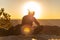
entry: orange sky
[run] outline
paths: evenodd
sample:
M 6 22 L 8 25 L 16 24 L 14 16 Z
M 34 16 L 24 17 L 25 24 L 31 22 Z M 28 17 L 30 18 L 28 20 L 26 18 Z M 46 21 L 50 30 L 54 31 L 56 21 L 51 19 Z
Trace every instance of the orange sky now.
M 34 0 L 32 1 L 38 2 L 42 7 L 42 13 L 40 14 L 42 14 L 40 18 L 38 19 L 60 19 L 60 0 Z M 5 12 L 9 14 L 10 14 L 12 19 L 20 19 L 25 15 L 21 15 L 23 14 L 22 11 L 22 7 L 24 4 L 25 3 L 31 1 L 33 0 L 30 0 L 0 0 L 0 8 L 3 8 L 1 7 L 5 8 Z

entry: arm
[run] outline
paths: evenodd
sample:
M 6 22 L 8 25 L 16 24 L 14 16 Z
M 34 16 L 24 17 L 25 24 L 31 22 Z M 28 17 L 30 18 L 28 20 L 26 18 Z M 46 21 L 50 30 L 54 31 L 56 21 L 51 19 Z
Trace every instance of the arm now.
M 39 26 L 40 26 L 39 22 L 35 19 L 37 18 L 34 18 L 34 22 Z

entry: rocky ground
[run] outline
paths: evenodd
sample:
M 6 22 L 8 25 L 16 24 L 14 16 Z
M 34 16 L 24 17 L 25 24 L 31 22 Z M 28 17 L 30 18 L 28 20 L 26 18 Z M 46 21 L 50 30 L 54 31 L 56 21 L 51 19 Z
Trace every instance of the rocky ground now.
M 43 29 L 41 32 L 39 26 L 34 32 L 32 35 L 26 36 L 19 34 L 20 33 L 19 29 L 20 31 L 20 26 L 18 24 L 17 27 L 13 27 L 8 30 L 9 31 L 2 29 L 0 29 L 0 40 L 60 40 L 60 27 L 56 26 L 46 26 L 48 25 L 44 26 L 40 26 L 44 28 Z M 35 32 L 37 35 L 34 35 Z
M 10 36 L 0 37 L 0 40 L 60 40 L 60 36 L 52 35 L 44 35 L 32 36 L 34 35 L 26 36 L 20 35 L 16 35 L 14 36 Z

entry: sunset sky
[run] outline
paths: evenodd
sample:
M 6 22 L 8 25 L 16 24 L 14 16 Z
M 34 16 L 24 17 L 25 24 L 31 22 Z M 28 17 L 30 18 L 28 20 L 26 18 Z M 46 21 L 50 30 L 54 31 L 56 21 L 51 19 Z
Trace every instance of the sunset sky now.
M 38 16 L 38 19 L 60 19 L 60 0 L 0 0 L 0 8 L 5 8 L 5 12 L 11 15 L 11 19 L 22 19 L 23 15 L 24 17 L 24 13 L 23 8 L 26 6 L 23 6 L 27 3 L 28 4 L 30 2 L 35 2 L 39 5 L 40 9 L 40 11 L 39 9 L 36 15 Z M 39 17 L 38 15 L 39 13 Z

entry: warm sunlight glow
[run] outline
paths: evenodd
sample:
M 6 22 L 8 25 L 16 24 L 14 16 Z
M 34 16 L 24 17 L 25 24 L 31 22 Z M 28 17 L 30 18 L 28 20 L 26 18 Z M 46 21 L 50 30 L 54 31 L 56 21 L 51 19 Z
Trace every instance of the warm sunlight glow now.
M 28 10 L 35 11 L 35 16 L 33 16 L 37 18 L 37 19 L 41 17 L 41 11 L 42 13 L 41 6 L 38 4 L 40 3 L 34 2 L 28 2 L 24 4 L 22 12 L 23 12 L 23 15 L 27 15 L 28 14 Z
M 24 27 L 24 32 L 26 33 L 30 33 L 30 28 L 26 27 L 25 29 Z
M 38 39 L 32 38 L 32 40 L 36 40 Z
M 21 30 L 22 34 L 26 34 L 24 35 L 28 34 L 27 35 L 31 33 L 31 26 L 27 25 L 23 25 L 25 26 L 22 26 Z

